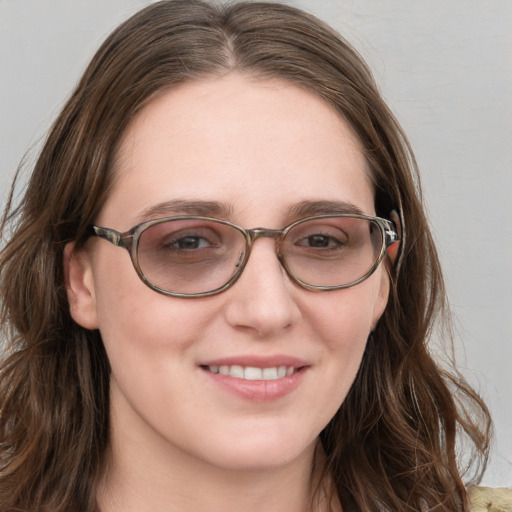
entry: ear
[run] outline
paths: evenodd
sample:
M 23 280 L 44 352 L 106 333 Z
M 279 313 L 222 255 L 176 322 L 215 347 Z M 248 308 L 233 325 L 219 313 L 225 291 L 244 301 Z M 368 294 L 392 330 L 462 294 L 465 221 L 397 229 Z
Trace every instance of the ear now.
M 377 297 L 375 300 L 371 327 L 371 331 L 375 330 L 377 324 L 385 309 L 387 305 L 388 301 L 390 286 L 390 280 L 388 272 L 382 265 L 379 270 L 381 275 L 380 280 L 380 284 Z
M 94 284 L 92 266 L 90 259 L 90 255 L 84 249 L 76 250 L 75 243 L 70 243 L 65 246 L 63 263 L 64 269 L 65 283 L 71 316 L 78 324 L 87 329 L 98 329 L 97 306 L 94 290 Z
M 396 224 L 399 240 L 391 245 L 388 249 L 387 254 L 393 266 L 397 259 L 398 253 L 400 246 L 400 241 L 402 238 L 402 227 L 399 214 L 396 210 L 393 210 L 390 215 L 390 219 Z

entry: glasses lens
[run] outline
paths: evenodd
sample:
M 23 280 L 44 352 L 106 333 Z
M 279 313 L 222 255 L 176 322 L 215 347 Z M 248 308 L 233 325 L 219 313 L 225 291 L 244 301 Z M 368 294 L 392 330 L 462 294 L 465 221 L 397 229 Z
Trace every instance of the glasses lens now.
M 139 237 L 138 250 L 138 261 L 140 269 L 148 281 L 155 286 L 169 292 L 188 294 L 205 293 L 223 286 L 235 275 L 244 258 L 246 247 L 244 235 L 233 227 L 222 223 L 209 220 L 186 219 L 166 221 L 148 227 Z
M 281 250 L 289 270 L 296 277 L 307 284 L 315 286 L 343 286 L 354 282 L 363 277 L 373 268 L 381 253 L 383 246 L 383 236 L 378 224 L 371 220 L 354 217 L 330 217 L 319 219 L 314 219 L 303 222 L 293 227 L 286 235 Z

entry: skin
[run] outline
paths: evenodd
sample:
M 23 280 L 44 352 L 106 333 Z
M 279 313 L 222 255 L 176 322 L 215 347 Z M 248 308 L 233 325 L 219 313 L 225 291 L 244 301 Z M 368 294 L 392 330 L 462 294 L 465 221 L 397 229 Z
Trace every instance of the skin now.
M 102 511 L 186 510 L 206 512 L 307 510 L 313 457 L 319 434 L 342 403 L 357 373 L 368 337 L 386 306 L 389 282 L 383 265 L 368 279 L 357 286 L 332 292 L 313 292 L 298 287 L 287 276 L 275 256 L 273 240 L 258 239 L 242 276 L 232 288 L 218 295 L 199 299 L 172 298 L 154 292 L 139 279 L 126 252 L 98 238 L 90 240 L 84 250 L 74 252 L 71 244 L 66 251 L 67 288 L 72 316 L 78 324 L 90 329 L 99 328 L 112 366 L 111 393 L 112 430 L 109 468 L 98 498 Z M 136 117 L 123 137 L 116 164 L 116 182 L 95 223 L 124 232 L 143 220 L 192 211 L 172 211 L 154 206 L 172 200 L 221 202 L 230 208 L 220 216 L 245 227 L 281 228 L 295 220 L 288 210 L 302 201 L 343 201 L 356 206 L 365 214 L 374 215 L 374 195 L 359 143 L 346 122 L 326 103 L 298 87 L 278 81 L 256 81 L 237 73 L 222 78 L 193 82 L 154 98 Z M 215 383 L 199 365 L 218 358 L 293 356 L 308 364 L 298 387 L 278 399 L 263 401 L 239 397 Z

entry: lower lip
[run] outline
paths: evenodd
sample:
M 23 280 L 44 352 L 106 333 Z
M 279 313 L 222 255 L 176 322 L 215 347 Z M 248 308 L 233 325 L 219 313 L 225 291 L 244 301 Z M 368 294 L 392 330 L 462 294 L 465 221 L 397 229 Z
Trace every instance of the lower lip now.
M 273 380 L 247 380 L 220 374 L 213 373 L 203 368 L 202 370 L 212 382 L 229 392 L 243 399 L 261 402 L 267 402 L 277 400 L 293 392 L 299 387 L 303 380 L 307 367 L 304 367 L 289 376 Z

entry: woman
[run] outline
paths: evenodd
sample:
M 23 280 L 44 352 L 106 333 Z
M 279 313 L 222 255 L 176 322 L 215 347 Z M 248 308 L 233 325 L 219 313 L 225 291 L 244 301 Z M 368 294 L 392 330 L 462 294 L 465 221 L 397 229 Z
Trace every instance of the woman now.
M 1 369 L 0 400 L 0 509 L 50 511 L 214 510 L 469 510 L 464 484 L 477 481 L 487 458 L 490 423 L 486 406 L 459 376 L 438 367 L 426 347 L 435 320 L 447 315 L 442 277 L 418 191 L 415 163 L 405 136 L 379 95 L 367 67 L 342 38 L 315 18 L 287 6 L 249 2 L 219 8 L 198 1 L 178 0 L 152 4 L 119 27 L 100 48 L 50 132 L 20 206 L 7 212 L 4 228 L 15 226 L 13 235 L 1 253 L 2 326 L 10 344 Z M 464 434 L 474 445 L 473 475 L 457 467 L 456 435 Z

